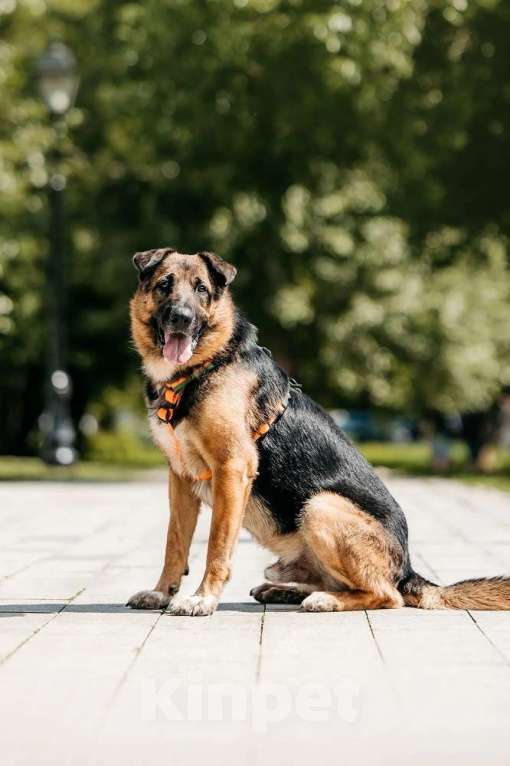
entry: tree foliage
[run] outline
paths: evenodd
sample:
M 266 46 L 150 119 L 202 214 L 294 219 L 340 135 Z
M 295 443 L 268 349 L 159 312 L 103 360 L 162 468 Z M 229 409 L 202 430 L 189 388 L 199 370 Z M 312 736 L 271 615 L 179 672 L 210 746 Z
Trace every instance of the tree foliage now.
M 347 0 L 343 3 L 324 0 L 0 0 L 0 350 L 3 374 L 0 383 L 0 449 L 19 452 L 41 409 L 45 355 L 44 264 L 47 253 L 47 155 L 55 137 L 35 89 L 34 62 L 50 39 L 62 39 L 73 49 L 80 64 L 81 82 L 77 105 L 69 115 L 62 167 L 69 179 L 66 197 L 68 228 L 69 330 L 76 416 L 110 385 L 123 386 L 137 366 L 128 342 L 127 301 L 135 282 L 128 259 L 134 250 L 167 244 L 186 250 L 211 247 L 241 267 L 235 295 L 260 328 L 262 340 L 325 405 L 364 403 L 418 411 L 432 407 L 447 411 L 486 406 L 510 379 L 508 242 L 510 217 L 506 185 L 510 162 L 506 147 L 510 117 L 510 8 L 503 0 Z

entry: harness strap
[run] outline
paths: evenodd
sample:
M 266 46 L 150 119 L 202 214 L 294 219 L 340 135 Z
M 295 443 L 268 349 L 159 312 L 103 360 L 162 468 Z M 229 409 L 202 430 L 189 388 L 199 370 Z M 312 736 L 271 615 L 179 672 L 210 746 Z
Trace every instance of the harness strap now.
M 156 412 L 158 418 L 171 429 L 177 452 L 181 454 L 181 447 L 173 426 L 172 421 L 174 414 L 178 407 L 184 391 L 189 382 L 193 379 L 197 368 L 187 375 L 178 377 L 164 383 L 160 392 L 160 400 L 158 408 Z M 254 441 L 258 441 L 265 436 L 272 426 L 281 416 L 287 407 L 290 394 L 290 388 L 286 396 L 276 414 L 268 421 L 260 425 L 256 430 L 252 432 L 252 437 Z M 212 479 L 212 470 L 206 469 L 192 479 L 203 481 L 208 481 Z M 204 372 L 213 369 L 216 365 L 213 363 L 206 366 L 202 365 L 199 369 Z
M 160 420 L 170 425 L 174 415 L 174 413 L 178 406 L 182 397 L 184 390 L 189 383 L 195 376 L 195 372 L 198 370 L 205 372 L 212 370 L 216 365 L 213 363 L 206 365 L 201 365 L 200 367 L 192 369 L 188 375 L 178 377 L 164 383 L 160 392 L 160 400 L 157 415 Z

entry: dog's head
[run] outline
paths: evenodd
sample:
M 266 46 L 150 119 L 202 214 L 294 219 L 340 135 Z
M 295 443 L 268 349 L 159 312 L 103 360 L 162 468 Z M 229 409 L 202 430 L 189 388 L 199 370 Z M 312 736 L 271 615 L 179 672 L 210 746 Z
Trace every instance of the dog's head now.
M 228 338 L 232 328 L 232 305 L 227 288 L 236 275 L 236 268 L 211 252 L 201 252 L 191 255 L 179 253 L 169 247 L 134 254 L 133 262 L 139 274 L 139 284 L 131 303 L 131 327 L 134 340 L 148 373 L 155 379 L 165 379 L 178 368 L 199 363 L 214 353 L 217 345 Z

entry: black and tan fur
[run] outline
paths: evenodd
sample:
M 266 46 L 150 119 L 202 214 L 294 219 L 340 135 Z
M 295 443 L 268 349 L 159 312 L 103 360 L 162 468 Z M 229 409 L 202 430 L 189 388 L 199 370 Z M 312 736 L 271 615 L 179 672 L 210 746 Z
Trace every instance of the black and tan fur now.
M 141 280 L 131 304 L 132 333 L 147 379 L 147 402 L 152 436 L 169 461 L 170 519 L 163 572 L 153 590 L 137 592 L 128 603 L 134 608 L 165 608 L 175 615 L 203 615 L 213 613 L 230 573 L 231 557 L 242 525 L 279 559 L 265 571 L 267 582 L 253 589 L 251 594 L 262 603 L 297 603 L 306 611 L 330 611 L 396 607 L 510 609 L 510 579 L 502 578 L 473 580 L 438 588 L 413 571 L 409 558 L 406 521 L 402 510 L 370 466 L 329 417 L 274 363 L 268 352 L 257 344 L 256 329 L 236 311 L 228 288 L 236 269 L 210 252 L 186 255 L 167 248 L 139 253 L 134 258 Z M 195 595 L 185 598 L 178 595 L 182 576 L 186 573 L 189 550 L 202 500 L 213 508 L 205 574 Z M 158 420 L 154 409 L 162 383 L 191 370 L 192 374 L 170 427 Z M 193 354 L 185 364 L 170 362 L 161 352 L 166 339 L 185 335 L 192 342 Z M 271 422 L 284 406 L 284 410 L 261 440 L 252 437 L 264 423 Z M 196 479 L 205 469 L 213 473 L 210 481 Z

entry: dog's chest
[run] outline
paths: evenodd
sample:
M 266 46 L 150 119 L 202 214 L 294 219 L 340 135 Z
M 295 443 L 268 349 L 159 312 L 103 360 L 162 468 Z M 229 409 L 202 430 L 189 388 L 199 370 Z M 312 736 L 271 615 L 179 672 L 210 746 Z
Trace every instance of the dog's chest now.
M 197 477 L 208 468 L 201 455 L 197 435 L 192 426 L 185 420 L 181 421 L 175 429 L 154 417 L 150 417 L 150 427 L 154 440 L 166 457 L 173 471 L 181 477 L 189 479 Z M 203 480 L 200 484 L 206 484 Z

